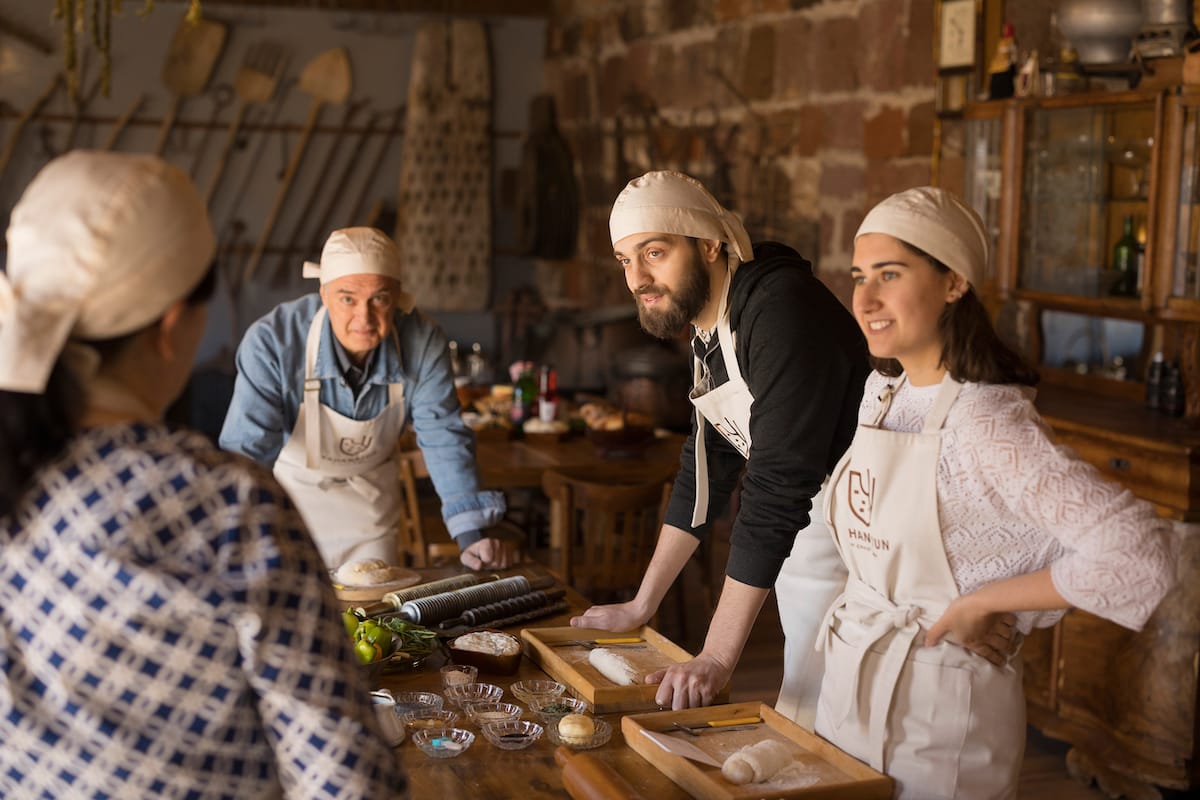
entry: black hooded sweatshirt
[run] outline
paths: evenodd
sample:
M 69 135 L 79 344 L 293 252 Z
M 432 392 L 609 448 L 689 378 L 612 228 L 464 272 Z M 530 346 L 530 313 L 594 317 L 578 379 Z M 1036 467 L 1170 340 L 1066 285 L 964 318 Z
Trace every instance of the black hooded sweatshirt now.
M 853 439 L 864 383 L 870 370 L 866 342 L 851 314 L 814 274 L 810 263 L 788 246 L 768 241 L 754 246 L 755 259 L 739 266 L 730 285 L 729 309 L 738 365 L 754 399 L 751 409 L 749 459 L 745 458 L 705 421 L 709 490 L 708 523 L 693 529 L 691 523 L 695 491 L 694 451 L 696 424 L 683 448 L 681 463 L 664 522 L 702 538 L 708 535 L 711 521 L 722 514 L 741 474 L 743 480 L 740 507 L 733 525 L 726 575 L 746 584 L 766 589 L 774 583 L 797 535 L 821 509 L 812 509 L 812 499 Z M 717 335 L 706 343 L 697 335 L 692 340 L 693 351 L 708 367 L 715 387 L 728 381 Z M 802 535 L 829 535 L 823 530 Z

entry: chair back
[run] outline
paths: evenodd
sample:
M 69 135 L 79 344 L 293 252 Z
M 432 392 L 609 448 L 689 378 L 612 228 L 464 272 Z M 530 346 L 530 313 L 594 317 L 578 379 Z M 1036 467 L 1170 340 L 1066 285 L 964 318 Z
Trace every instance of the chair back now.
M 421 567 L 430 566 L 432 561 L 445 560 L 457 561 L 458 547 L 450 536 L 440 515 L 440 502 L 433 493 L 429 502 L 423 503 L 420 482 L 429 480 L 429 472 L 422 452 L 418 449 L 397 451 L 397 457 L 400 486 L 403 498 L 403 508 L 398 535 L 400 552 L 406 556 L 412 566 Z
M 563 581 L 595 601 L 612 601 L 632 598 L 654 551 L 674 476 L 674 469 L 664 469 L 658 476 L 626 478 L 609 469 L 579 470 L 547 471 L 543 476 L 543 489 L 550 502 L 550 533 L 553 569 Z

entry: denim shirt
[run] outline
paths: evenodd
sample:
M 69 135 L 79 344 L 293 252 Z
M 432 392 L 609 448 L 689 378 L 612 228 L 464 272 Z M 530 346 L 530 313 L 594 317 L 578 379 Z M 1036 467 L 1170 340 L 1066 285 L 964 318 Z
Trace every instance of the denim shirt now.
M 358 396 L 346 382 L 335 355 L 335 341 L 328 318 L 323 324 L 313 376 L 320 380 L 320 403 L 354 420 L 368 420 L 382 413 L 388 401 L 388 383 L 404 383 L 405 413 L 412 424 L 442 506 L 443 519 L 461 549 L 481 539 L 480 530 L 497 522 L 506 508 L 502 493 L 481 490 L 475 460 L 473 435 L 462 421 L 449 360 L 447 338 L 436 324 L 416 311 L 409 313 L 396 309 L 393 322 L 400 353 L 390 335 L 381 343 Z M 321 306 L 320 296 L 314 293 L 279 306 L 250 326 L 237 350 L 237 375 L 234 392 L 219 439 L 222 448 L 243 454 L 271 468 L 293 430 L 303 401 L 306 338 L 312 320 Z

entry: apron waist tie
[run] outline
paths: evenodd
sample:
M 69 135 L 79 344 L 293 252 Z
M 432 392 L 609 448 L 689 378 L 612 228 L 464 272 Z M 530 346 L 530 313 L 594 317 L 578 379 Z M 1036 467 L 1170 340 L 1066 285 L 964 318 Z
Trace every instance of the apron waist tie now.
M 854 671 L 850 678 L 850 688 L 842 699 L 841 706 L 833 709 L 833 718 L 839 726 L 852 714 L 861 719 L 859 698 L 862 665 L 868 651 L 887 635 L 894 633 L 886 647 L 869 701 L 870 708 L 882 712 L 871 715 L 869 729 L 869 763 L 874 769 L 885 771 L 884 752 L 888 718 L 899 677 L 914 642 L 922 629 L 919 621 L 923 613 L 922 607 L 896 605 L 863 582 L 850 577 L 845 590 L 831 606 L 822 624 L 825 635 L 817 638 L 817 649 L 824 650 L 830 646 L 835 614 L 852 600 L 866 608 L 860 622 L 866 626 L 861 641 L 855 645 L 847 644 L 856 654 Z
M 368 502 L 373 503 L 381 497 L 383 493 L 378 487 L 361 475 L 354 475 L 347 477 L 325 477 L 315 484 L 319 489 L 324 490 L 343 485 L 347 485 Z

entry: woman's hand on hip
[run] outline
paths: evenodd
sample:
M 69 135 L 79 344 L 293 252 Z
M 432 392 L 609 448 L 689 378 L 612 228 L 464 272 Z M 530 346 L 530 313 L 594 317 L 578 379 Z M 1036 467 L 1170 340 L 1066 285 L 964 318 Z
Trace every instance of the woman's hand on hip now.
M 730 679 L 733 669 L 712 656 L 702 653 L 690 661 L 672 666 L 647 675 L 646 683 L 660 684 L 655 700 L 660 707 L 678 710 L 710 705 Z
M 997 666 L 1003 666 L 1014 651 L 1018 640 L 1015 615 L 1005 612 L 990 612 L 972 601 L 970 594 L 954 599 L 945 612 L 928 631 L 925 640 L 926 646 L 934 646 L 944 637 L 949 635 L 965 648 L 983 657 Z

